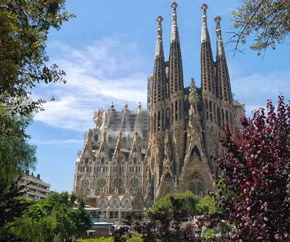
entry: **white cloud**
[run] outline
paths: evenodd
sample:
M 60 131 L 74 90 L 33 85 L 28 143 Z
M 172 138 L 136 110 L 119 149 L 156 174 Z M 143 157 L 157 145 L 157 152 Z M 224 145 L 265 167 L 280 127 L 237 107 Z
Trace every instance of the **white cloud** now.
M 50 56 L 57 56 L 53 61 L 66 71 L 68 83 L 64 85 L 60 84 L 52 85 L 48 85 L 36 90 L 35 96 L 48 97 L 55 96 L 56 101 L 44 105 L 46 110 L 35 115 L 34 119 L 54 127 L 79 131 L 83 132 L 90 128 L 95 127 L 92 118 L 95 110 L 101 107 L 107 109 L 113 100 L 115 104 L 116 108 L 120 110 L 125 102 L 129 102 L 129 109 L 136 110 L 138 101 L 142 102 L 144 109 L 146 105 L 147 83 L 147 75 L 143 71 L 145 62 L 142 58 L 135 44 L 124 40 L 112 39 L 107 38 L 77 49 L 61 43 L 53 43 L 54 54 Z M 251 111 L 257 109 L 266 105 L 266 100 L 272 98 L 275 104 L 281 91 L 285 96 L 286 100 L 289 100 L 290 86 L 290 70 L 270 73 L 252 73 L 232 79 L 232 90 L 236 94 L 235 98 L 244 103 L 247 111 L 247 115 L 251 115 Z
M 37 90 L 34 96 L 44 96 L 49 97 L 54 96 L 56 100 L 45 105 L 45 111 L 35 114 L 34 120 L 43 122 L 54 127 L 82 131 L 92 128 L 94 124 L 92 120 L 94 111 L 101 107 L 107 109 L 113 100 L 117 108 L 121 108 L 126 101 L 129 105 L 129 109 L 133 110 L 137 109 L 137 104 L 140 100 L 145 108 L 146 102 L 147 75 L 141 71 L 143 59 L 138 55 L 138 51 L 135 44 L 109 39 L 105 39 L 78 49 L 59 43 L 54 43 L 53 48 L 57 54 L 58 58 L 52 60 L 66 71 L 68 83 L 64 85 L 61 84 L 44 86 Z
M 71 139 L 64 140 L 58 139 L 49 140 L 45 140 L 31 139 L 30 142 L 31 144 L 44 145 L 58 145 L 75 144 L 83 144 L 84 141 L 83 140 Z
M 279 95 L 283 93 L 286 103 L 290 98 L 290 71 L 280 71 L 282 72 L 262 73 L 264 74 L 258 73 L 232 80 L 232 86 L 233 92 L 238 94 L 234 97 L 245 104 L 247 115 L 251 115 L 251 112 L 260 108 L 261 107 L 265 107 L 268 99 L 272 99 L 274 104 L 276 105 Z

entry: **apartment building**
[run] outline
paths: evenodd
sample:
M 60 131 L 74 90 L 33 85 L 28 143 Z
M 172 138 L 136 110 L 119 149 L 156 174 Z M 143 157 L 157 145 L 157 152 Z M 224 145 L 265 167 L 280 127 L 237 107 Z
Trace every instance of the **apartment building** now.
M 24 190 L 25 192 L 24 197 L 25 195 L 28 199 L 38 201 L 36 200 L 46 199 L 48 196 L 50 192 L 50 184 L 49 184 L 45 182 L 40 179 L 40 174 L 37 174 L 37 176 L 34 176 L 33 173 L 31 175 L 27 174 L 23 174 L 18 184 L 21 186 L 21 185 L 25 186 Z

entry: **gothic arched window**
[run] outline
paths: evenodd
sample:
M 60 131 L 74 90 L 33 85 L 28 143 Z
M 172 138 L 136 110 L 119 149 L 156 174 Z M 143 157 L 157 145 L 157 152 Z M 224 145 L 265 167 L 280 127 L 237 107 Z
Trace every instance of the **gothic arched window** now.
M 94 140 L 97 141 L 98 139 L 98 135 L 97 134 L 94 136 Z

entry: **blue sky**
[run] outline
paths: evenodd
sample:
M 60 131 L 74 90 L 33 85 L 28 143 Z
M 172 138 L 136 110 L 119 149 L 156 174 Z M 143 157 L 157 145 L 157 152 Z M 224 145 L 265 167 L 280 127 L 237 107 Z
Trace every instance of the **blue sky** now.
M 84 134 L 89 128 L 94 128 L 94 123 L 92 119 L 94 111 L 101 107 L 107 109 L 113 100 L 116 108 L 120 110 L 125 102 L 129 102 L 129 109 L 135 110 L 140 100 L 146 109 L 146 94 L 147 78 L 152 74 L 156 37 L 157 24 L 155 19 L 159 15 L 163 16 L 163 39 L 166 58 L 168 58 L 171 24 L 171 1 L 165 0 L 83 0 L 67 0 L 66 8 L 70 13 L 74 13 L 77 17 L 64 24 L 60 31 L 51 30 L 47 44 L 47 52 L 52 63 L 56 63 L 67 72 L 67 84 L 41 85 L 33 91 L 33 97 L 55 97 L 56 101 L 46 104 L 45 111 L 35 114 L 33 124 L 29 127 L 28 131 L 31 136 L 31 143 L 37 146 L 37 162 L 34 174 L 40 174 L 42 179 L 51 184 L 51 190 L 72 192 L 73 188 L 74 171 L 77 152 L 82 150 Z M 272 98 L 275 104 L 280 91 L 289 101 L 290 95 L 289 39 L 274 51 L 269 49 L 264 56 L 259 56 L 245 47 L 245 54 L 234 54 L 231 46 L 226 46 L 227 57 L 231 78 L 232 90 L 236 99 L 245 104 L 247 114 L 251 115 L 251 111 L 265 105 L 267 99 Z M 201 5 L 205 1 L 197 0 L 193 1 L 185 0 L 179 0 L 177 10 L 183 60 L 184 78 L 185 86 L 189 85 L 190 78 L 194 77 L 198 86 L 200 86 L 200 57 Z M 216 52 L 215 44 L 216 40 L 214 17 L 220 14 L 224 43 L 230 38 L 227 32 L 232 31 L 231 12 L 238 7 L 240 1 L 226 0 L 220 1 L 208 0 L 208 23 L 214 56 Z

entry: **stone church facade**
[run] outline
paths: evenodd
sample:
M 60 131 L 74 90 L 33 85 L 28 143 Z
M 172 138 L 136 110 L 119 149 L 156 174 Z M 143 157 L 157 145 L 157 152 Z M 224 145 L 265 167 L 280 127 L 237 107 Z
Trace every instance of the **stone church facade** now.
M 172 22 L 169 60 L 165 60 L 163 48 L 162 29 L 162 16 L 157 17 L 157 38 L 153 74 L 148 80 L 148 97 L 147 110 L 142 110 L 140 102 L 136 111 L 130 111 L 126 103 L 122 111 L 116 111 L 113 102 L 107 111 L 100 109 L 95 112 L 94 119 L 97 126 L 86 133 L 83 151 L 77 156 L 74 185 L 74 191 L 76 195 L 84 197 L 90 205 L 100 208 L 102 212 L 102 217 L 108 220 L 120 219 L 125 211 L 143 212 L 144 207 L 149 207 L 157 200 L 162 198 L 169 193 L 183 192 L 189 190 L 202 197 L 210 191 L 214 191 L 215 187 L 212 175 L 217 172 L 213 161 L 221 149 L 219 142 L 222 135 L 221 127 L 227 124 L 232 132 L 240 128 L 239 120 L 244 114 L 244 106 L 233 99 L 229 73 L 223 43 L 220 24 L 221 18 L 216 16 L 216 57 L 214 61 L 209 33 L 207 25 L 206 4 L 202 4 L 201 57 L 201 87 L 197 88 L 193 78 L 189 87 L 184 87 L 182 61 L 177 19 L 177 3 L 172 3 Z

